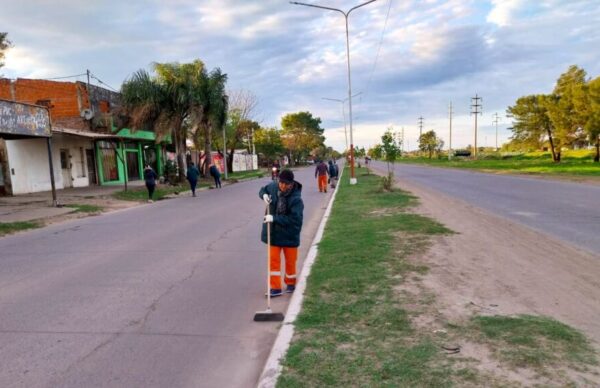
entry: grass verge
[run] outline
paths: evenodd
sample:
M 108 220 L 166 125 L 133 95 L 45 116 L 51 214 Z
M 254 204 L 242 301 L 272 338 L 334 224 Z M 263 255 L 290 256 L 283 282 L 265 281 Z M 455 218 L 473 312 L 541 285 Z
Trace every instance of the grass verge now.
M 556 382 L 560 385 L 577 385 L 572 379 L 585 379 L 586 375 L 574 377 L 570 372 L 590 372 L 585 368 L 596 364 L 595 352 L 585 337 L 576 330 L 550 318 L 525 315 L 515 317 L 497 316 L 478 316 L 445 326 L 448 330 L 436 330 L 427 323 L 432 316 L 439 322 L 445 321 L 435 302 L 435 296 L 421 285 L 421 277 L 429 271 L 419 258 L 430 246 L 432 237 L 453 233 L 433 220 L 411 212 L 418 199 L 400 190 L 384 191 L 381 187 L 381 178 L 358 169 L 359 184 L 350 186 L 347 179 L 343 179 L 319 248 L 319 254 L 309 277 L 302 310 L 295 324 L 295 334 L 283 363 L 283 370 L 276 387 L 319 387 L 328 386 L 381 387 L 520 386 L 529 382 L 538 383 Z M 464 353 L 447 353 L 448 345 L 459 345 L 472 343 L 487 349 L 496 362 L 491 363 Z M 521 376 L 519 370 L 523 370 L 522 381 L 513 379 L 515 375 Z
M 581 153 L 565 154 L 560 163 L 554 163 L 549 153 L 542 153 L 538 152 L 529 154 L 509 156 L 491 155 L 485 156 L 477 160 L 458 158 L 448 161 L 447 158 L 436 159 L 418 158 L 403 158 L 398 161 L 402 163 L 423 164 L 439 167 L 445 167 L 471 169 L 486 171 L 490 171 L 514 173 L 540 175 L 575 176 L 578 177 L 600 177 L 600 163 L 594 163 L 589 154 L 582 155 Z
M 477 335 L 477 341 L 487 343 L 496 358 L 515 368 L 529 368 L 547 374 L 547 368 L 567 365 L 575 369 L 588 365 L 597 365 L 596 357 L 593 349 L 583 334 L 568 326 L 551 318 L 527 315 L 520 315 L 515 317 L 501 316 L 479 316 L 471 318 L 470 327 Z
M 43 226 L 36 222 L 27 222 L 18 222 L 0 223 L 0 236 L 10 234 L 18 231 L 37 228 Z
M 104 209 L 100 206 L 87 204 L 68 204 L 64 207 L 72 208 L 76 209 L 76 212 L 89 213 L 97 213 L 102 211 Z
M 253 178 L 261 178 L 265 176 L 266 172 L 263 170 L 258 170 L 228 173 L 228 180 L 239 180 Z
M 413 240 L 422 246 L 424 236 L 448 233 L 448 229 L 432 220 L 407 211 L 417 201 L 414 197 L 403 191 L 384 192 L 380 190 L 380 178 L 374 175 L 366 175 L 364 169 L 358 169 L 359 184 L 350 186 L 347 179 L 343 179 L 323 238 L 319 246 L 319 255 L 311 272 L 302 312 L 297 319 L 296 334 L 283 364 L 284 370 L 278 382 L 277 387 L 364 386 L 449 386 L 454 373 L 448 365 L 438 360 L 440 350 L 429 336 L 419 335 L 411 325 L 409 314 L 393 289 L 403 278 L 427 271 L 421 266 L 413 266 L 405 260 L 411 249 L 398 249 L 394 236 L 400 231 L 407 241 Z
M 120 200 L 135 201 L 148 201 L 148 193 L 146 187 L 136 187 L 126 190 L 128 191 L 120 191 L 113 194 L 113 197 Z M 185 191 L 189 191 L 190 189 L 188 185 L 157 185 L 153 197 L 154 200 L 162 200 L 165 196 L 173 194 L 178 194 Z M 199 182 L 197 189 L 210 186 L 209 184 L 204 182 Z

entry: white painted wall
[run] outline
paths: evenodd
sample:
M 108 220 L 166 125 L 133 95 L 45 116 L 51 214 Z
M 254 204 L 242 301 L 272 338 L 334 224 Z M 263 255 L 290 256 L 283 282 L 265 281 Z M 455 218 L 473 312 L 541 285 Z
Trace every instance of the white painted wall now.
M 53 153 L 58 155 L 58 165 L 55 165 L 55 169 L 61 171 L 60 158 L 60 149 L 67 149 L 71 157 L 71 162 L 72 166 L 71 171 L 72 183 L 73 187 L 82 187 L 89 186 L 89 179 L 87 169 L 87 163 L 85 150 L 93 148 L 92 142 L 84 138 L 76 136 L 72 136 L 61 134 L 54 134 L 52 138 Z
M 51 187 L 46 138 L 38 139 L 6 140 L 6 144 L 8 156 L 8 162 L 10 170 L 13 195 L 45 191 L 50 191 Z M 89 185 L 89 179 L 87 175 L 87 162 L 85 154 L 85 148 L 92 148 L 92 143 L 84 138 L 59 134 L 52 136 L 52 144 L 54 175 L 56 189 L 64 189 L 60 159 L 60 149 L 66 149 L 70 151 L 72 168 L 71 172 L 73 187 L 83 187 Z M 83 164 L 81 157 L 80 147 L 83 151 Z
M 46 140 L 44 137 L 37 139 L 6 140 L 6 145 L 8 157 L 9 170 L 10 170 L 13 195 L 51 190 L 49 167 Z M 54 165 L 59 167 L 54 172 L 56 188 L 58 189 L 63 187 L 60 166 L 60 155 L 54 153 L 53 158 Z

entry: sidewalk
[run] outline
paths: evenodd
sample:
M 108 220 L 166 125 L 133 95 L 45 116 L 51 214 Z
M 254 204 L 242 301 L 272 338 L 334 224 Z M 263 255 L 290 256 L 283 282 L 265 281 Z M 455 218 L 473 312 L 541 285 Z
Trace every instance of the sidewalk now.
M 49 191 L 13 196 L 0 197 L 0 223 L 29 221 L 50 218 L 76 212 L 77 209 L 63 206 L 57 207 L 52 207 L 52 193 Z M 59 205 L 86 204 L 93 204 L 104 208 L 111 209 L 135 206 L 136 202 L 118 201 L 111 196 L 113 194 L 124 189 L 124 185 L 112 186 L 94 186 L 56 190 Z M 144 181 L 133 181 L 128 183 L 129 188 L 144 186 Z

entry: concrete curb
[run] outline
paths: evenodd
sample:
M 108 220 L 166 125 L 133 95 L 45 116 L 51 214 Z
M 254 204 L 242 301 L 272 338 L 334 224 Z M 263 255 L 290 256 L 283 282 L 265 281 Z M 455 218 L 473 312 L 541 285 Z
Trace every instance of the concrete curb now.
M 258 388 L 270 388 L 275 387 L 279 376 L 282 370 L 281 360 L 286 354 L 292 339 L 294 332 L 294 322 L 301 309 L 308 276 L 316 258 L 318 251 L 318 245 L 322 238 L 325 227 L 329 218 L 334 201 L 338 190 L 340 186 L 339 182 L 330 200 L 312 243 L 304 263 L 295 291 L 292 296 L 283 322 L 257 385 Z M 338 182 L 342 177 L 341 173 Z

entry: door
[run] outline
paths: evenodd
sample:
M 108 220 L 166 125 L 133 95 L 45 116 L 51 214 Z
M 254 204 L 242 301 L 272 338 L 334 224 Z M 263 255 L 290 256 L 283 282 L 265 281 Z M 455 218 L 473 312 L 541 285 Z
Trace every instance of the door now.
M 92 149 L 86 149 L 87 169 L 88 174 L 89 182 L 90 185 L 95 184 L 97 184 L 96 166 L 96 162 L 94 152 Z
M 62 170 L 63 186 L 65 188 L 72 187 L 72 179 L 71 171 L 72 167 L 71 160 L 71 156 L 67 149 L 60 149 L 61 172 Z
M 128 178 L 130 181 L 133 180 L 140 180 L 139 163 L 138 152 L 131 151 L 127 151 L 126 153 L 127 157 L 127 166 Z

